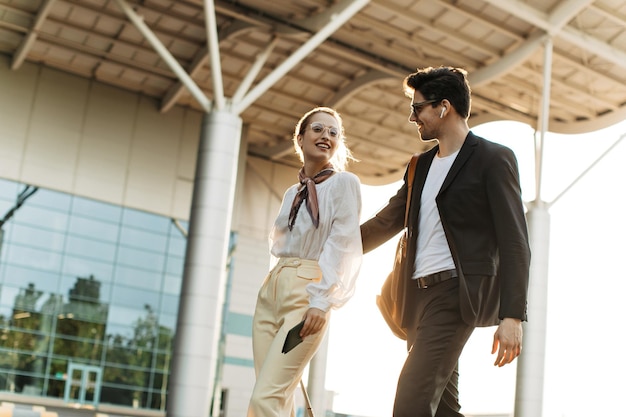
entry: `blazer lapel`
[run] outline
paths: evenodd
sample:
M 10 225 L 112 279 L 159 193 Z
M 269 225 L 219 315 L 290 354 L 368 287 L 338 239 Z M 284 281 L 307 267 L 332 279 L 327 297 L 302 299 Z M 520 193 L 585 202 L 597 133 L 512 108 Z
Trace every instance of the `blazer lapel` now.
M 463 166 L 467 161 L 470 157 L 474 151 L 478 142 L 476 136 L 470 131 L 467 136 L 457 156 L 446 177 L 438 194 L 441 194 L 454 180 Z M 422 185 L 423 188 L 423 182 Z
M 410 203 L 409 222 L 415 224 L 419 214 L 421 196 L 425 183 L 426 178 L 434 157 L 438 150 L 438 146 L 435 146 L 434 148 L 420 155 L 417 163 L 413 186 L 413 189 Z

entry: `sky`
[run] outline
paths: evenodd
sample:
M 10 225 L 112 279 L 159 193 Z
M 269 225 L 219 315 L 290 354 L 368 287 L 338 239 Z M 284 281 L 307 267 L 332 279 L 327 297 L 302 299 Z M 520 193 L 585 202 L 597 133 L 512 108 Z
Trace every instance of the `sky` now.
M 615 403 L 626 393 L 626 363 L 621 357 L 624 340 L 623 306 L 626 301 L 626 272 L 620 265 L 626 253 L 626 138 L 577 181 L 578 177 L 587 169 L 626 132 L 626 121 L 597 132 L 579 135 L 546 134 L 544 142 L 543 178 L 540 199 L 549 203 L 575 182 L 550 208 L 549 252 L 546 317 L 533 317 L 529 307 L 529 327 L 535 320 L 546 323 L 543 417 L 626 416 Z M 384 417 L 391 415 L 397 378 L 406 356 L 406 343 L 395 337 L 386 326 L 375 304 L 375 297 L 390 270 L 397 237 L 365 256 L 354 297 L 343 307 L 333 313 L 329 335 L 326 389 L 335 392 L 333 411 L 353 416 Z M 512 414 L 514 406 L 517 361 L 502 368 L 494 367 L 491 346 L 495 327 L 476 329 L 460 358 L 460 400 L 464 414 Z M 518 122 L 493 122 L 472 128 L 474 133 L 512 148 L 519 162 L 523 199 L 526 203 L 535 199 L 534 129 Z M 380 187 L 363 186 L 363 221 L 375 214 L 397 190 L 400 182 Z

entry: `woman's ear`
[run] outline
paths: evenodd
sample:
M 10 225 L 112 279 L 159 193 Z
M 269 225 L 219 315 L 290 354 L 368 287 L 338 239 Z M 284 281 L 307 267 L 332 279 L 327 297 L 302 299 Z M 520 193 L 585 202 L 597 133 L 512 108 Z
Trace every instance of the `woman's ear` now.
M 300 133 L 297 137 L 297 143 L 300 148 L 302 148 L 302 144 L 303 138 L 301 134 Z

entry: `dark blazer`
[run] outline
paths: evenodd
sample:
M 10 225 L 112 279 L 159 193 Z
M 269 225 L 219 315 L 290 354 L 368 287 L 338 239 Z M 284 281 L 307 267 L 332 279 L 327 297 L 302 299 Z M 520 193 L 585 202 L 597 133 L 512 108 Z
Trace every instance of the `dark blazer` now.
M 459 277 L 459 292 L 462 317 L 465 322 L 478 327 L 495 325 L 503 318 L 527 319 L 526 315 L 530 260 L 530 251 L 527 228 L 521 193 L 517 161 L 513 152 L 507 147 L 488 141 L 469 132 L 436 198 L 439 214 Z M 415 258 L 418 230 L 419 201 L 429 168 L 438 150 L 437 146 L 419 156 L 416 170 L 409 213 L 408 230 L 407 259 L 403 285 L 404 310 L 402 317 L 403 326 L 408 327 L 414 321 L 416 286 L 411 278 Z M 381 211 L 361 226 L 364 253 L 370 251 L 394 236 L 403 229 L 405 206 L 407 195 L 407 175 L 405 172 L 404 184 Z

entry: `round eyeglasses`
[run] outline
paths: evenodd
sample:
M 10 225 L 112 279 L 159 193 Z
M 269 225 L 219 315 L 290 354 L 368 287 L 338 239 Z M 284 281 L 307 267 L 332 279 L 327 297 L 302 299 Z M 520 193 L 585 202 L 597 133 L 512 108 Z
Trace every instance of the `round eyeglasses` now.
M 325 129 L 329 129 L 328 130 L 329 135 L 333 138 L 337 138 L 339 134 L 338 128 L 337 128 L 333 126 L 327 126 L 320 122 L 314 122 L 310 124 L 311 129 L 314 133 L 318 134 L 322 133 Z

